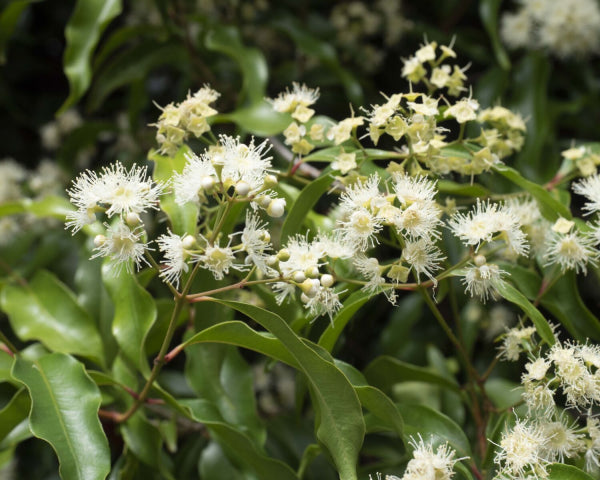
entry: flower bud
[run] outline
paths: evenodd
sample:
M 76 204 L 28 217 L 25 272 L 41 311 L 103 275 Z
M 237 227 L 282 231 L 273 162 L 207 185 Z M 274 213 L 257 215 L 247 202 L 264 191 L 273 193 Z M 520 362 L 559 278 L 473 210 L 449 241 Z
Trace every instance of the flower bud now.
M 485 256 L 483 255 L 476 255 L 474 259 L 474 262 L 477 267 L 480 267 L 486 264 L 487 261 Z
M 195 246 L 196 242 L 196 240 L 193 236 L 189 235 L 186 235 L 182 240 L 182 244 L 183 248 L 187 250 L 191 249 Z
M 306 279 L 306 277 L 304 273 L 300 271 L 298 271 L 293 274 L 293 280 L 297 283 L 301 283 L 305 281 Z
M 242 180 L 241 180 L 235 185 L 235 190 L 237 194 L 244 197 L 248 195 L 251 189 L 251 185 L 246 182 Z
M 329 274 L 325 274 L 321 276 L 320 281 L 321 285 L 326 288 L 327 288 L 331 287 L 334 283 L 334 277 Z
M 272 200 L 269 204 L 267 208 L 267 214 L 274 218 L 278 218 L 284 215 L 286 202 L 285 199 L 277 198 Z
M 203 178 L 202 176 L 200 183 L 203 190 L 210 190 L 214 187 L 215 183 L 215 179 L 211 176 L 204 176 Z
M 106 241 L 107 240 L 105 236 L 100 234 L 98 235 L 96 235 L 94 239 L 94 243 L 95 247 L 99 247 L 103 245 Z
M 277 255 L 278 260 L 284 262 L 290 259 L 290 253 L 288 249 L 286 248 L 284 248 L 280 250 Z
M 306 269 L 304 273 L 305 273 L 306 277 L 311 278 L 318 278 L 320 273 L 318 267 L 314 266 L 311 266 Z

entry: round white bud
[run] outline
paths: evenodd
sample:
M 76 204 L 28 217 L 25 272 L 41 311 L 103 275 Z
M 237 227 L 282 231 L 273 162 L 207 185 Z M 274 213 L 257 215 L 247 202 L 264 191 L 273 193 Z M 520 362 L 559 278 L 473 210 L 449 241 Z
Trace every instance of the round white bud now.
M 293 275 L 292 279 L 293 277 L 294 282 L 299 283 L 301 283 L 305 281 L 306 279 L 304 272 L 298 271 L 296 271 Z
M 271 201 L 268 206 L 266 210 L 268 215 L 274 218 L 279 218 L 284 214 L 285 210 L 286 201 L 282 198 L 276 198 Z
M 201 182 L 200 183 L 203 190 L 209 190 L 213 188 L 215 184 L 215 179 L 211 176 L 205 176 L 201 178 Z
M 182 244 L 183 248 L 187 250 L 193 248 L 195 245 L 196 241 L 194 237 L 190 235 L 186 235 L 182 240 Z
M 328 274 L 323 274 L 320 279 L 320 282 L 323 287 L 327 288 L 331 287 L 334 283 L 334 278 L 332 275 Z
M 306 269 L 304 273 L 305 273 L 306 276 L 310 278 L 318 278 L 318 277 L 320 273 L 318 267 L 314 266 L 311 266 Z
M 128 212 L 126 215 L 125 219 L 126 223 L 129 227 L 135 227 L 141 224 L 142 222 L 140 217 L 138 213 L 134 212 Z
M 246 182 L 242 180 L 241 180 L 236 184 L 235 189 L 236 193 L 241 196 L 245 196 L 244 197 L 248 195 L 251 189 L 251 185 Z
M 486 264 L 487 261 L 485 256 L 483 255 L 476 255 L 474 259 L 474 262 L 477 267 L 480 267 Z
M 107 239 L 106 238 L 104 235 L 98 234 L 100 235 L 96 235 L 94 239 L 94 245 L 97 247 L 103 246 Z

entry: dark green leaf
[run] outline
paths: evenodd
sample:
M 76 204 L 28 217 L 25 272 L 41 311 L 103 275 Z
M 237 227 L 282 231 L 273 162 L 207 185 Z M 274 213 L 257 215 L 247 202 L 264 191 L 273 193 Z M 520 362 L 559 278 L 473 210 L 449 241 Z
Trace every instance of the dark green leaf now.
M 460 391 L 459 385 L 454 381 L 440 375 L 430 368 L 422 367 L 410 364 L 388 356 L 379 356 L 368 365 L 364 371 L 365 376 L 369 383 L 385 391 L 390 391 L 394 384 L 409 381 L 418 381 L 428 383 L 432 383 L 457 392 Z
M 103 347 L 101 338 L 94 320 L 77 304 L 74 294 L 52 274 L 41 269 L 35 275 L 29 284 L 8 285 L 1 290 L 0 297 L 0 304 L 2 308 L 8 315 L 12 327 L 17 336 L 23 340 L 39 340 L 50 349 L 59 352 L 78 354 L 103 364 Z
M 402 416 L 397 407 L 392 400 L 375 387 L 369 386 L 355 386 L 355 390 L 360 400 L 361 404 L 373 414 L 379 421 L 379 425 L 383 425 L 386 430 L 390 430 L 397 434 L 402 439 L 404 439 L 404 424 Z
M 91 56 L 103 31 L 113 18 L 121 12 L 121 0 L 79 0 L 65 30 L 66 46 L 63 61 L 65 74 L 69 81 L 70 91 L 69 96 L 56 114 L 60 114 L 76 103 L 86 91 L 91 81 Z
M 498 16 L 502 0 L 484 0 L 479 3 L 479 12 L 484 26 L 489 35 L 496 58 L 501 67 L 506 70 L 510 69 L 511 64 L 510 60 L 500 40 L 498 32 L 499 19 Z
M 33 362 L 18 357 L 13 368 L 13 376 L 25 385 L 29 391 L 32 401 L 30 417 L 30 428 L 35 435 L 51 444 L 59 459 L 61 478 L 72 480 L 103 480 L 110 472 L 110 453 L 107 441 L 98 418 L 98 411 L 101 401 L 101 395 L 96 385 L 86 374 L 83 365 L 70 356 L 60 353 L 53 353 Z
M 549 468 L 550 473 L 548 477 L 547 476 L 548 480 L 593 480 L 593 477 L 576 467 L 570 465 L 554 463 Z
M 264 100 L 245 107 L 242 107 L 230 113 L 217 115 L 213 119 L 213 123 L 229 122 L 233 122 L 249 133 L 260 136 L 271 136 L 279 134 L 285 130 L 291 122 L 291 117 L 287 114 L 276 112 L 273 108 L 271 104 Z
M 490 195 L 490 191 L 481 185 L 476 183 L 472 184 L 462 184 L 448 180 L 438 180 L 437 185 L 439 192 L 448 194 L 475 197 L 486 197 Z
M 144 341 L 156 317 L 157 311 L 154 299 L 145 289 L 140 286 L 135 276 L 127 272 L 123 267 L 118 273 L 110 263 L 105 262 L 102 268 L 102 278 L 113 302 L 115 310 L 112 326 L 112 332 L 123 353 L 137 367 L 143 372 L 148 372 L 149 368 L 145 356 Z
M 221 446 L 216 441 L 211 441 L 206 448 L 203 449 L 201 453 L 198 465 L 198 469 L 202 478 L 226 478 L 229 480 L 245 480 L 245 478 L 240 471 L 235 468 L 226 456 Z
M 514 287 L 505 281 L 501 281 L 497 283 L 496 288 L 502 297 L 518 306 L 527 314 L 534 324 L 537 332 L 546 343 L 551 346 L 555 343 L 555 338 L 551 328 L 545 318 L 533 304 L 519 291 Z
M 281 243 L 284 244 L 295 234 L 299 232 L 306 216 L 320 198 L 328 189 L 332 183 L 333 179 L 330 175 L 329 171 L 325 171 L 320 177 L 309 184 L 301 191 L 299 196 L 288 213 L 282 228 L 281 239 Z
M 29 413 L 31 401 L 26 389 L 22 388 L 13 395 L 13 397 L 10 401 L 4 408 L 0 410 L 0 442 L 2 442 L 12 430 L 24 420 L 26 419 Z
M 530 194 L 536 199 L 542 215 L 547 219 L 552 222 L 556 221 L 560 216 L 570 220 L 572 217 L 570 210 L 540 185 L 530 181 L 525 178 L 516 170 L 503 164 L 495 164 L 492 169 L 517 185 Z
M 52 195 L 50 195 L 38 200 L 26 198 L 17 201 L 2 203 L 0 206 L 0 216 L 11 215 L 21 213 L 30 213 L 40 217 L 50 217 L 59 219 L 64 221 L 67 213 L 71 212 L 75 209 L 66 198 Z
M 309 382 L 317 411 L 317 437 L 328 449 L 338 469 L 341 478 L 345 480 L 356 479 L 356 465 L 365 430 L 360 403 L 352 386 L 343 373 L 330 362 L 302 341 L 279 316 L 255 306 L 236 302 L 213 299 L 211 300 L 230 307 L 248 316 L 260 324 L 281 341 L 295 359 Z

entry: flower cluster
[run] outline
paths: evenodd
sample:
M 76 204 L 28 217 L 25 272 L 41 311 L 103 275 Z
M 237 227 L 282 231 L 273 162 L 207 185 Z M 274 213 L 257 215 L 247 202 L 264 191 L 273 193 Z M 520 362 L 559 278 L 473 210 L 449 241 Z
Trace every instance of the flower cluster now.
M 551 0 L 539 0 L 530 2 L 520 2 L 520 7 L 515 13 L 506 13 L 502 16 L 501 25 L 501 36 L 507 46 L 514 49 L 523 47 L 535 49 L 539 48 L 544 49 L 561 58 L 572 57 L 579 57 L 597 53 L 600 46 L 600 9 L 597 2 L 593 0 L 565 0 L 558 2 Z

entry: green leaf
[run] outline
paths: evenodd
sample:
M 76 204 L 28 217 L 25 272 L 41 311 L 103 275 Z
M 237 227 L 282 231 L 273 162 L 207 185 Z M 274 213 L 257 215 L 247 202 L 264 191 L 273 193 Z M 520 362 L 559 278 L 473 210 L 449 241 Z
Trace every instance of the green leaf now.
M 64 70 L 69 82 L 70 90 L 69 96 L 60 108 L 57 114 L 64 112 L 78 101 L 89 87 L 91 80 L 91 56 L 102 33 L 111 20 L 121 13 L 121 0 L 78 0 L 74 11 L 65 29 L 66 47 L 63 59 Z
M 325 170 L 319 178 L 313 181 L 304 188 L 288 213 L 286 218 L 282 227 L 281 240 L 281 244 L 285 244 L 293 235 L 299 232 L 306 216 L 320 198 L 328 189 L 333 181 L 329 171 Z
M 369 383 L 385 391 L 390 391 L 394 384 L 409 381 L 417 381 L 435 384 L 453 391 L 460 392 L 460 387 L 456 382 L 442 376 L 431 369 L 410 364 L 389 356 L 379 356 L 374 360 L 365 368 L 364 373 Z
M 0 204 L 0 216 L 12 215 L 22 213 L 30 213 L 39 217 L 51 217 L 64 221 L 67 214 L 75 209 L 66 198 L 52 195 L 50 195 L 38 200 L 28 198 L 24 198 L 13 202 L 8 202 Z
M 28 284 L 8 285 L 3 288 L 0 294 L 0 304 L 3 310 L 8 314 L 11 325 L 17 336 L 23 340 L 39 340 L 51 350 L 55 351 L 80 355 L 102 364 L 104 360 L 102 340 L 94 320 L 77 304 L 74 294 L 51 273 L 40 269 Z
M 190 385 L 196 392 L 200 398 L 210 401 L 218 410 L 225 422 L 238 428 L 262 446 L 266 439 L 266 431 L 257 414 L 252 371 L 235 347 L 228 345 L 206 344 L 191 347 L 186 350 L 186 377 Z
M 98 411 L 101 401 L 101 395 L 96 385 L 87 375 L 82 364 L 70 356 L 60 353 L 53 353 L 33 362 L 18 357 L 15 362 L 12 373 L 14 377 L 25 385 L 29 391 L 32 401 L 30 416 L 30 427 L 34 435 L 50 443 L 59 458 L 61 478 L 70 480 L 85 480 L 104 479 L 110 471 L 110 453 L 107 441 L 98 418 Z
M 139 284 L 135 276 L 124 269 L 117 273 L 110 263 L 105 262 L 102 268 L 102 278 L 112 300 L 115 308 L 112 326 L 112 332 L 121 350 L 130 361 L 144 373 L 149 373 L 149 368 L 145 356 L 144 344 L 146 336 L 150 330 L 157 316 L 156 304 L 152 296 L 143 288 Z
M 358 291 L 353 293 L 344 301 L 343 306 L 336 314 L 333 320 L 324 331 L 321 336 L 318 343 L 321 346 L 331 353 L 335 344 L 348 322 L 352 319 L 354 315 L 374 294 L 363 291 Z
M 1 443 L 14 428 L 27 418 L 30 409 L 31 401 L 26 389 L 22 388 L 16 392 L 8 404 L 4 408 L 0 410 L 0 441 Z
M 371 412 L 379 421 L 381 425 L 385 426 L 385 430 L 390 430 L 396 433 L 402 439 L 404 439 L 404 422 L 402 416 L 393 401 L 377 388 L 370 386 L 355 386 L 355 390 L 360 400 L 361 404 Z
M 495 164 L 492 169 L 517 185 L 530 194 L 536 199 L 542 215 L 551 222 L 555 222 L 560 216 L 570 220 L 572 217 L 570 210 L 540 185 L 526 179 L 516 170 L 503 164 Z
M 570 465 L 555 463 L 549 466 L 549 473 L 548 480 L 593 480 L 593 477 L 576 467 Z
M 457 452 L 459 456 L 471 456 L 470 451 L 470 444 L 468 439 L 462 429 L 453 421 L 445 415 L 429 407 L 418 405 L 405 405 L 399 404 L 398 409 L 404 419 L 404 429 L 407 443 L 410 436 L 416 439 L 419 433 L 425 441 L 433 440 L 434 445 L 445 443 L 447 441 Z
M 193 419 L 205 425 L 210 431 L 212 437 L 216 439 L 228 455 L 250 468 L 258 478 L 289 480 L 299 480 L 289 466 L 280 461 L 266 455 L 260 447 L 245 434 L 230 424 L 224 423 L 219 415 L 210 402 L 203 400 L 188 400 L 180 403 L 189 408 Z
M 241 107 L 233 112 L 225 114 L 220 114 L 213 117 L 213 123 L 230 122 L 234 122 L 246 131 L 252 134 L 265 137 L 279 134 L 285 130 L 291 122 L 291 118 L 288 114 L 277 112 L 274 110 L 271 104 L 264 100 L 245 107 Z
M 505 50 L 499 37 L 498 30 L 499 21 L 498 16 L 502 0 L 484 0 L 479 3 L 479 13 L 483 24 L 490 38 L 496 59 L 500 65 L 505 70 L 509 70 L 511 66 L 510 60 Z
M 360 404 L 354 389 L 342 372 L 299 338 L 281 317 L 258 307 L 237 302 L 214 299 L 211 300 L 243 313 L 260 324 L 281 341 L 295 359 L 310 384 L 317 412 L 317 438 L 325 445 L 332 457 L 342 480 L 355 480 L 357 459 L 364 437 L 365 427 Z
M 160 207 L 167 215 L 170 221 L 173 233 L 180 235 L 188 234 L 195 235 L 197 219 L 199 210 L 197 206 L 189 202 L 182 206 L 176 203 L 174 193 L 168 193 L 160 197 Z M 174 157 L 163 156 L 154 151 L 149 154 L 149 160 L 153 161 L 155 165 L 153 173 L 153 179 L 157 182 L 168 183 L 175 173 L 181 173 L 187 162 L 185 155 L 192 153 L 188 147 L 182 146 Z
M 181 43 L 166 43 L 148 39 L 141 43 L 133 46 L 118 55 L 97 74 L 92 88 L 89 95 L 88 107 L 91 112 L 97 110 L 111 93 L 117 89 L 140 80 L 147 78 L 152 70 L 160 66 L 171 65 L 184 72 L 189 66 L 189 56 Z
M 200 455 L 200 459 L 198 464 L 198 468 L 201 478 L 226 478 L 229 480 L 244 480 L 245 477 L 235 468 L 226 456 L 221 446 L 216 441 L 211 441 L 206 448 L 203 449 Z
M 483 186 L 476 183 L 470 184 L 462 184 L 448 180 L 438 180 L 437 185 L 439 192 L 452 195 L 457 195 L 473 197 L 485 197 L 489 196 L 491 192 Z
M 496 288 L 502 297 L 520 307 L 530 318 L 534 324 L 537 332 L 546 343 L 551 346 L 556 342 L 551 328 L 545 318 L 533 304 L 520 292 L 514 287 L 505 281 L 501 281 L 497 283 Z
M 23 11 L 29 4 L 37 2 L 41 0 L 14 0 L 6 6 L 2 11 L 0 15 L 0 64 L 6 64 L 6 53 L 8 42 L 17 25 Z

